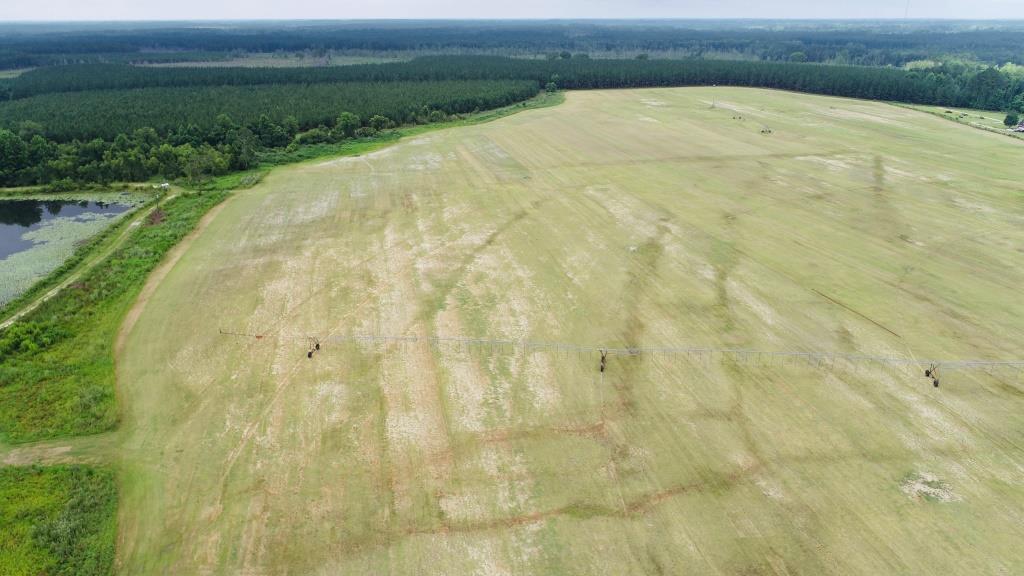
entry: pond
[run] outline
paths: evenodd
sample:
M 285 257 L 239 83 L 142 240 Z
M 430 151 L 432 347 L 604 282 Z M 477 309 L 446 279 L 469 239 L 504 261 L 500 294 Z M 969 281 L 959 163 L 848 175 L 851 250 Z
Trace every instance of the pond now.
M 12 300 L 60 265 L 73 254 L 77 247 L 143 202 L 145 198 L 131 194 L 109 194 L 88 197 L 46 198 L 0 198 L 0 306 Z

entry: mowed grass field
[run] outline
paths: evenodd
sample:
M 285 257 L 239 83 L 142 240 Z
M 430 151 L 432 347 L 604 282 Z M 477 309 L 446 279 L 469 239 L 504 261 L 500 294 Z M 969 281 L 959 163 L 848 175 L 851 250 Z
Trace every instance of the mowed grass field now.
M 113 439 L 88 441 L 115 454 L 121 482 L 117 565 L 123 574 L 1011 574 L 1024 564 L 1024 381 L 1015 373 L 949 372 L 937 390 L 916 370 L 764 367 L 667 355 L 613 356 L 601 375 L 597 356 L 340 343 L 336 337 L 355 334 L 488 337 L 609 345 L 746 347 L 767 350 L 813 350 L 913 357 L 1014 359 L 1024 357 L 1024 186 L 1019 168 L 1024 144 L 911 110 L 875 103 L 749 89 L 693 88 L 568 93 L 566 103 L 480 125 L 436 132 L 363 157 L 317 162 L 275 170 L 256 188 L 235 194 L 143 301 L 118 358 L 122 424 Z M 320 337 L 323 349 L 310 361 L 304 336 Z M 259 334 L 263 338 L 223 336 L 220 329 Z

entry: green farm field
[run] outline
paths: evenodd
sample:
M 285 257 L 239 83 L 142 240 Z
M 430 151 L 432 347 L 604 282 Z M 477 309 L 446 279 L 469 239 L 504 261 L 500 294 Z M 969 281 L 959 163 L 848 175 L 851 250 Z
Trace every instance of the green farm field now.
M 276 169 L 259 184 L 226 200 L 152 278 L 123 327 L 117 362 L 121 426 L 111 434 L 6 450 L 6 462 L 77 460 L 114 463 L 120 480 L 117 563 L 120 574 L 1011 574 L 1024 564 L 1024 380 L 1018 371 L 948 371 L 936 389 L 917 366 L 884 368 L 870 363 L 739 362 L 735 357 L 657 353 L 611 355 L 603 373 L 596 353 L 343 339 L 355 335 L 488 338 L 617 347 L 656 346 L 815 351 L 914 358 L 1014 360 L 1024 356 L 1024 190 L 1019 169 L 1024 143 L 891 105 L 752 89 L 688 88 L 567 93 L 564 105 L 515 114 L 489 123 L 428 133 L 373 153 Z M 307 337 L 318 337 L 322 348 L 309 360 Z

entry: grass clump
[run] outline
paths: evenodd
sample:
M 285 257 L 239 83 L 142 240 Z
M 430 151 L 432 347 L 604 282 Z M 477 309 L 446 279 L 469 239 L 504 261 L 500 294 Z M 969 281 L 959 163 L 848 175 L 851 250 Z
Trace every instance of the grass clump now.
M 111 471 L 83 466 L 11 467 L 0 468 L 0 574 L 7 576 L 64 575 L 85 576 L 108 575 L 112 573 L 115 547 L 117 488 Z
M 164 216 L 160 222 L 139 227 L 127 243 L 69 287 L 0 333 L 0 438 L 10 442 L 22 442 L 47 438 L 94 433 L 110 429 L 117 421 L 114 391 L 114 343 L 121 320 L 141 289 L 149 273 L 170 249 L 194 227 L 203 214 L 226 197 L 226 192 L 216 191 L 181 195 L 162 205 Z

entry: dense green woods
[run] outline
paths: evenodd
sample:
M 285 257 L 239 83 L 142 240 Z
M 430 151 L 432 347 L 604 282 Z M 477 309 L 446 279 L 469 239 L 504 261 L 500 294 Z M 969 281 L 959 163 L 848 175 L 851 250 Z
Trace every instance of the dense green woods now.
M 163 135 L 196 127 L 209 141 L 218 115 L 227 114 L 242 124 L 254 127 L 263 114 L 278 124 L 291 116 L 301 130 L 329 124 L 343 111 L 351 112 L 366 120 L 380 114 L 399 124 L 414 123 L 424 110 L 455 114 L 503 106 L 532 97 L 537 93 L 536 83 L 524 81 L 457 81 L 377 83 L 353 82 L 328 84 L 272 83 L 249 87 L 233 86 L 213 86 L 91 91 L 71 94 L 49 94 L 0 104 L 0 125 L 16 129 L 25 121 L 38 123 L 46 137 L 58 141 L 95 138 L 112 139 L 120 134 L 147 127 Z
M 443 121 L 450 115 L 501 107 L 533 97 L 538 91 L 536 82 L 505 80 L 355 83 L 154 88 L 45 94 L 0 105 L 0 130 L 0 185 L 89 182 L 140 181 L 158 174 L 170 179 L 222 173 L 230 169 L 245 169 L 253 166 L 256 150 L 371 136 L 394 125 Z M 346 123 L 337 122 L 347 112 Z
M 10 98 L 16 99 L 48 93 L 111 89 L 197 86 L 228 86 L 337 83 L 344 82 L 374 82 L 506 79 L 516 76 L 522 78 L 523 74 L 497 68 L 494 64 L 504 62 L 504 58 L 442 57 L 422 57 L 410 62 L 345 66 L 278 68 L 214 67 L 162 68 L 133 66 L 124 64 L 87 64 L 47 67 L 29 71 L 10 82 Z
M 1024 76 L 1013 76 L 992 68 L 977 69 L 940 63 L 912 70 L 807 64 L 708 60 L 641 60 L 573 58 L 538 60 L 480 56 L 437 56 L 418 58 L 410 62 L 317 68 L 185 68 L 167 69 L 112 65 L 84 65 L 46 68 L 25 73 L 11 84 L 11 97 L 16 99 L 50 93 L 111 89 L 199 86 L 223 86 L 374 82 L 468 80 L 530 80 L 542 85 L 554 80 L 560 87 L 573 89 L 703 85 L 715 84 L 777 88 L 842 96 L 989 109 L 1006 109 L 1024 90 Z M 38 103 L 0 108 L 0 123 L 31 112 Z

